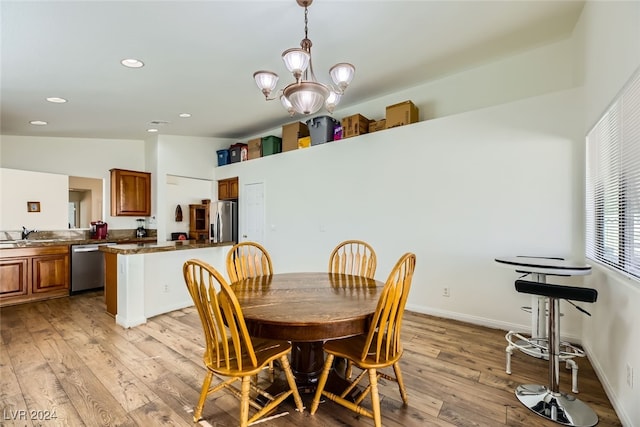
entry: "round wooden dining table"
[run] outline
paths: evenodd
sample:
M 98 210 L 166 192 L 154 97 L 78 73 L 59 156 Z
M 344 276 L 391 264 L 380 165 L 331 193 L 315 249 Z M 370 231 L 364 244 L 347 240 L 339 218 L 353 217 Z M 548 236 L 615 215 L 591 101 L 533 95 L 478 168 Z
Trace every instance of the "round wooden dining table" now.
M 286 273 L 241 280 L 231 284 L 242 310 L 249 334 L 256 337 L 286 340 L 292 342 L 291 366 L 298 385 L 301 389 L 314 389 L 324 362 L 322 346 L 324 341 L 367 333 L 371 317 L 375 311 L 384 283 L 363 277 L 340 274 L 322 273 Z

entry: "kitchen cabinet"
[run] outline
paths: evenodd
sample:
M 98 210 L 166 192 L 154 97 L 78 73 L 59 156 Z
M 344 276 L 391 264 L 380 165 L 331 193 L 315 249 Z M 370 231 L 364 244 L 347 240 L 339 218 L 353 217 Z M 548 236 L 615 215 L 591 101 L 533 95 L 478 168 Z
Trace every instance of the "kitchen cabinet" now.
M 4 249 L 0 251 L 0 306 L 12 305 L 19 303 L 65 296 L 69 296 L 69 245 L 57 245 L 55 246 L 24 248 Z
M 117 254 L 104 252 L 105 260 L 105 287 L 104 289 L 106 308 L 107 313 L 115 317 L 117 314 L 117 271 L 118 273 L 117 264 Z
M 210 225 L 210 204 L 190 204 L 189 207 L 190 216 L 189 229 L 189 238 L 193 240 L 202 241 L 208 241 L 210 233 L 209 229 Z
M 238 177 L 233 177 L 235 178 L 231 178 L 218 181 L 218 200 L 238 200 Z
M 111 216 L 151 216 L 151 174 L 146 172 L 142 172 L 118 169 L 111 169 Z

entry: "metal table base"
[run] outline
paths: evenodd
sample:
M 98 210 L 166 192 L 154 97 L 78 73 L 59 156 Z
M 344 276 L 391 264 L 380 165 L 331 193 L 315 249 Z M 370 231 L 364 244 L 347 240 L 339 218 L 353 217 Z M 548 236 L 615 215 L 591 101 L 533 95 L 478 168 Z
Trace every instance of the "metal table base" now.
M 516 396 L 521 403 L 532 411 L 541 416 L 557 423 L 569 426 L 582 427 L 590 427 L 598 424 L 598 418 L 594 411 L 586 404 L 572 395 L 560 392 L 552 392 L 547 387 L 540 385 L 527 384 L 518 386 L 516 390 Z

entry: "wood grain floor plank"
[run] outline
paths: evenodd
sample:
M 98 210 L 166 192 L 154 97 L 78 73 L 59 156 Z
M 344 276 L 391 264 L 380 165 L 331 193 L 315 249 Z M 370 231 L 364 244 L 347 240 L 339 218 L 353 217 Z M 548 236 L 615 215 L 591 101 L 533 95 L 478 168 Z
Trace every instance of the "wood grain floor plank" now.
M 197 401 L 205 371 L 202 361 L 204 340 L 197 311 L 190 307 L 148 319 L 147 324 L 128 329 L 121 328 L 107 313 L 102 292 L 90 292 L 72 297 L 2 308 L 0 312 L 0 394 L 4 407 L 22 409 L 56 409 L 57 419 L 45 424 L 31 421 L 0 421 L 1 426 L 81 426 L 116 425 L 130 426 L 169 425 L 183 426 L 192 425 L 193 408 Z M 558 425 L 538 416 L 520 404 L 513 393 L 518 384 L 546 382 L 548 362 L 514 352 L 511 376 L 505 373 L 505 332 L 407 311 L 403 325 L 403 344 L 405 351 L 401 364 L 409 399 L 409 406 L 402 405 L 396 383 L 380 380 L 382 422 L 385 427 L 534 426 L 549 427 Z M 316 415 L 296 412 L 292 401 L 285 401 L 278 411 L 287 415 L 267 421 L 261 425 L 283 427 L 372 426 L 374 422 L 330 401 L 322 403 Z M 621 425 L 589 361 L 579 358 L 579 398 L 590 405 L 600 417 L 599 427 L 616 427 Z M 226 427 L 238 425 L 239 409 L 237 400 L 226 391 L 207 398 L 202 426 Z M 571 372 L 561 368 L 561 390 L 569 390 Z M 303 395 L 303 401 L 308 409 L 313 396 Z
M 155 426 L 192 427 L 193 423 L 189 420 L 183 419 L 161 400 L 149 402 L 131 412 L 131 418 L 140 426 Z
M 12 329 L 11 337 L 6 344 L 6 350 L 11 362 L 18 385 L 22 393 L 25 406 L 17 409 L 22 416 L 15 420 L 7 420 L 7 425 L 26 425 L 39 424 L 39 420 L 33 419 L 32 414 L 51 414 L 51 419 L 46 422 L 53 426 L 84 425 L 82 419 L 66 393 L 61 383 L 42 353 L 42 343 L 35 341 L 24 323 L 26 310 L 17 310 L 16 317 L 8 319 Z M 8 325 L 2 321 L 2 328 Z M 4 311 L 1 316 L 6 319 Z

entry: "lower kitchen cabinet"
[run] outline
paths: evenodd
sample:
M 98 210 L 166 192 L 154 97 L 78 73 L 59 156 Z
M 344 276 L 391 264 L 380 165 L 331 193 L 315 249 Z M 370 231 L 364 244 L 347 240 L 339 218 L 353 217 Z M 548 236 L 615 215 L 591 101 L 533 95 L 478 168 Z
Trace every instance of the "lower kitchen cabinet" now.
M 106 307 L 106 312 L 115 317 L 117 313 L 117 254 L 111 253 L 104 253 L 105 259 L 105 286 L 104 290 Z
M 4 306 L 31 301 L 65 296 L 69 296 L 69 245 L 64 245 L 41 247 L 5 249 L 0 251 L 0 306 Z

